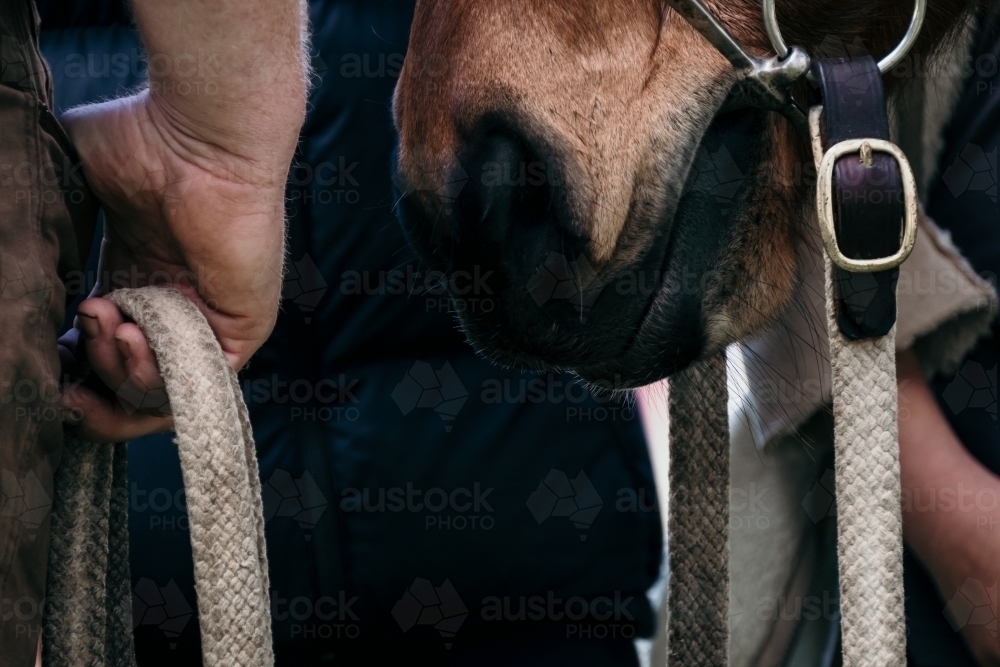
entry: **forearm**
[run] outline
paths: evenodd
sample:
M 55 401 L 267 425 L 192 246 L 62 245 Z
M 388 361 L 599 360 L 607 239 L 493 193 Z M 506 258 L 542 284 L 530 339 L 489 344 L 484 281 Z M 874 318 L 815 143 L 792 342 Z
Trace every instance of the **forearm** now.
M 307 47 L 305 0 L 132 0 L 134 15 L 148 58 L 149 94 L 156 110 L 163 113 L 176 132 L 166 140 L 179 143 L 179 149 L 194 152 L 194 160 L 207 148 L 216 147 L 268 169 L 289 163 L 303 118 L 307 88 Z
M 70 110 L 61 118 L 79 154 L 87 181 L 104 209 L 104 234 L 95 297 L 122 286 L 161 285 L 179 288 L 202 311 L 234 369 L 240 369 L 272 333 L 281 297 L 284 251 L 286 180 L 305 113 L 307 86 L 307 28 L 304 0 L 132 0 L 135 17 L 148 57 L 148 87 L 137 94 Z M 96 375 L 119 396 L 114 401 L 85 387 L 66 386 L 62 396 L 64 406 L 84 416 L 76 427 L 96 441 L 119 442 L 171 426 L 161 414 L 148 414 L 122 402 L 121 387 L 162 388 L 157 361 L 143 334 L 107 300 L 92 297 L 79 306 L 78 331 L 63 338 L 63 350 L 85 356 Z M 116 276 L 129 276 L 125 285 Z
M 918 365 L 911 353 L 900 354 L 898 366 L 901 414 L 899 423 L 904 535 L 906 541 L 930 572 L 942 596 L 949 601 L 968 580 L 978 581 L 988 590 L 1000 577 L 1000 480 L 970 455 L 951 429 L 923 378 Z M 984 626 L 968 624 L 961 630 L 982 664 L 1000 664 L 1000 648 Z

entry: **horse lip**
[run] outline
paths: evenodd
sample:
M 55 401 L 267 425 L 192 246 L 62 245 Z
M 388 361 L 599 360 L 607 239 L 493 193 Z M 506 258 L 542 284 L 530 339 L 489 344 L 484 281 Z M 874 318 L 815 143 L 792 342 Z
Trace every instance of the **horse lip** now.
M 675 161 L 666 169 L 657 172 L 657 176 L 670 192 L 655 218 L 655 225 L 662 228 L 666 237 L 657 253 L 661 253 L 657 283 L 642 306 L 642 312 L 623 333 L 609 358 L 602 360 L 591 359 L 582 363 L 566 363 L 566 358 L 556 362 L 550 360 L 559 355 L 559 351 L 543 352 L 544 356 L 524 350 L 520 344 L 500 347 L 489 337 L 489 324 L 478 325 L 479 317 L 471 313 L 459 314 L 462 328 L 477 351 L 498 363 L 538 372 L 562 371 L 571 370 L 597 386 L 611 384 L 610 389 L 631 389 L 656 380 L 690 363 L 689 340 L 679 340 L 676 346 L 657 340 L 672 323 L 656 322 L 664 317 L 664 306 L 670 308 L 665 280 L 676 230 L 679 211 L 698 151 L 715 118 L 714 112 L 701 131 L 699 139 L 682 159 L 683 165 Z M 531 139 L 532 144 L 546 143 L 550 154 L 560 154 L 555 145 L 548 142 L 543 134 L 537 135 L 528 119 L 506 117 L 505 124 L 521 127 L 520 136 Z M 567 183 L 575 180 L 562 164 L 561 174 Z M 622 268 L 635 267 L 638 262 L 627 259 Z M 564 231 L 572 229 L 571 221 L 562 220 Z M 440 255 L 444 248 L 435 245 L 437 252 L 432 251 L 430 255 Z
M 677 216 L 686 186 L 682 184 L 675 199 L 661 210 L 655 224 L 667 230 L 660 251 L 660 260 L 656 267 L 657 282 L 645 302 L 642 312 L 612 358 L 600 362 L 570 363 L 553 362 L 537 354 L 521 349 L 506 349 L 482 341 L 477 334 L 476 317 L 465 314 L 459 314 L 462 329 L 477 352 L 497 363 L 531 372 L 573 372 L 589 383 L 600 388 L 613 391 L 635 389 L 655 381 L 681 368 L 687 364 L 671 364 L 669 369 L 659 368 L 654 359 L 654 349 L 646 360 L 636 358 L 640 348 L 647 347 L 658 335 L 654 320 L 657 315 L 657 304 L 668 291 L 664 281 L 671 258 L 671 244 Z M 695 160 L 699 141 L 690 157 L 684 183 L 690 175 L 690 169 Z
M 662 279 L 670 255 L 665 246 L 660 266 L 660 279 L 655 289 L 651 290 L 637 325 L 629 333 L 627 340 L 622 342 L 618 353 L 604 361 L 578 364 L 553 362 L 537 354 L 521 349 L 512 349 L 494 346 L 481 340 L 478 334 L 475 317 L 464 314 L 459 315 L 462 329 L 477 352 L 502 365 L 530 372 L 573 372 L 598 389 L 614 391 L 636 389 L 657 380 L 687 364 L 673 365 L 665 372 L 652 361 L 653 354 L 646 360 L 636 358 L 640 348 L 645 346 L 658 335 L 654 319 L 658 301 L 667 291 Z
M 571 370 L 588 382 L 600 388 L 612 390 L 629 390 L 654 382 L 685 367 L 701 353 L 705 344 L 702 333 L 698 333 L 696 342 L 690 337 L 678 337 L 671 351 L 667 340 L 658 340 L 671 337 L 671 332 L 665 330 L 671 323 L 657 320 L 668 314 L 664 309 L 672 310 L 675 306 L 668 301 L 670 286 L 665 283 L 668 267 L 676 258 L 671 256 L 687 183 L 696 154 L 704 139 L 704 134 L 692 153 L 684 183 L 680 188 L 677 198 L 660 212 L 656 224 L 666 230 L 666 238 L 662 241 L 661 258 L 658 267 L 658 281 L 645 303 L 642 314 L 628 333 L 627 339 L 621 342 L 618 353 L 605 361 L 581 363 L 553 363 L 535 354 L 493 347 L 478 340 L 474 318 L 463 318 L 463 329 L 478 350 L 498 363 L 512 365 L 537 372 Z

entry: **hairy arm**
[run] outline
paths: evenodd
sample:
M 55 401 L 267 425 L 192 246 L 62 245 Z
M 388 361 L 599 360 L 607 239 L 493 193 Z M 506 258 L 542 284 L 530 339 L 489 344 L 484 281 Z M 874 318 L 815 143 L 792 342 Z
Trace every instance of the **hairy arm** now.
M 916 360 L 910 351 L 899 356 L 897 364 L 901 406 L 907 408 L 900 418 L 900 458 L 902 479 L 904 538 L 931 574 L 944 600 L 951 600 L 963 586 L 981 584 L 986 589 L 995 587 L 1000 575 L 1000 480 L 970 455 L 951 429 L 926 383 Z M 973 654 L 982 665 L 1000 665 L 1000 646 L 983 623 L 966 623 L 961 631 Z M 992 613 L 997 613 L 995 598 Z
M 274 327 L 281 290 L 284 231 L 284 186 L 304 116 L 307 91 L 307 36 L 305 6 L 303 0 L 132 0 L 133 11 L 148 58 L 148 86 L 135 95 L 71 110 L 62 119 L 83 160 L 85 176 L 105 210 L 105 233 L 95 298 L 121 286 L 170 285 L 182 290 L 203 312 L 234 368 L 240 368 L 265 341 Z M 163 386 L 155 361 L 143 334 L 104 299 L 90 298 L 81 305 L 74 332 L 61 342 L 72 354 L 83 352 L 98 375 L 118 396 L 111 399 L 83 387 L 66 388 L 63 402 L 84 419 L 76 426 L 96 441 L 117 441 L 172 427 L 161 406 L 146 401 Z M 129 405 L 124 396 L 145 397 L 142 403 Z M 127 276 L 124 285 L 115 276 Z
M 302 0 L 132 0 L 133 12 L 149 59 L 149 91 L 156 110 L 163 114 L 163 127 L 173 135 L 165 138 L 181 151 L 210 170 L 215 168 L 216 149 L 264 169 L 252 175 L 284 186 L 284 176 L 302 122 L 307 84 L 304 53 L 308 44 Z M 278 169 L 280 178 L 274 179 L 274 169 Z

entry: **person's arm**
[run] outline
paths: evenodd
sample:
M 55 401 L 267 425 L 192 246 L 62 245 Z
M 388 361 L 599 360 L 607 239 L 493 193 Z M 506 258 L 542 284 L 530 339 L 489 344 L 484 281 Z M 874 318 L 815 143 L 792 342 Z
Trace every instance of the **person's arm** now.
M 134 96 L 70 110 L 62 119 L 83 160 L 85 176 L 105 210 L 105 236 L 95 297 L 119 287 L 137 287 L 152 283 L 178 286 L 201 308 L 234 368 L 240 368 L 263 343 L 274 327 L 282 283 L 285 183 L 304 116 L 307 88 L 307 39 L 305 2 L 298 0 L 132 0 L 134 15 L 148 58 L 148 87 Z M 120 397 L 156 395 L 163 383 L 145 337 L 106 300 L 91 297 L 81 305 L 75 330 L 61 342 L 73 354 L 84 352 L 99 377 Z M 129 406 L 127 398 L 106 399 L 82 386 L 68 386 L 64 393 L 64 404 L 84 417 L 78 427 L 93 440 L 117 441 L 172 427 L 153 401 Z
M 287 169 L 304 116 L 307 86 L 306 51 L 308 43 L 305 2 L 297 0 L 132 0 L 133 13 L 149 61 L 149 90 L 155 104 L 151 109 L 164 115 L 157 126 L 173 134 L 169 139 L 179 152 L 200 163 L 209 171 L 215 168 L 217 157 L 236 160 L 239 168 L 248 167 L 250 178 L 284 188 Z
M 1000 572 L 1000 480 L 970 455 L 951 429 L 924 379 L 917 361 L 911 351 L 899 355 L 897 365 L 901 413 L 899 424 L 901 474 L 902 478 L 904 539 L 930 573 L 942 597 L 948 601 L 971 579 L 973 587 L 996 590 Z M 982 665 L 1000 665 L 1000 644 L 983 623 L 966 623 L 961 631 L 973 654 Z M 989 612 L 996 616 L 995 599 Z

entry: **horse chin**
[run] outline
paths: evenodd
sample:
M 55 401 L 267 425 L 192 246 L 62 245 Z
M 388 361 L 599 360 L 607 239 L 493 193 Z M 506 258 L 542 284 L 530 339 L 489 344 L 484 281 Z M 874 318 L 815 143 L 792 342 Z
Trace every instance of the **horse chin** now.
M 560 372 L 572 372 L 592 387 L 604 391 L 619 391 L 636 389 L 653 383 L 683 369 L 696 359 L 697 353 L 680 349 L 673 355 L 655 352 L 651 346 L 642 345 L 635 350 L 618 358 L 590 365 L 552 363 L 549 359 L 526 352 L 501 348 L 483 344 L 477 335 L 474 323 L 462 321 L 462 328 L 470 343 L 479 354 L 504 367 L 533 373 Z M 651 341 L 663 340 L 656 332 L 643 332 L 643 337 Z
M 419 256 L 433 269 L 447 275 L 457 272 L 492 274 L 489 290 L 490 310 L 476 309 L 468 294 L 452 293 L 463 331 L 477 352 L 502 365 L 530 371 L 573 371 L 593 386 L 613 391 L 630 389 L 656 382 L 720 347 L 711 342 L 720 338 L 709 323 L 724 317 L 734 277 L 746 268 L 737 242 L 751 224 L 753 179 L 743 176 L 754 173 L 762 156 L 758 146 L 765 127 L 758 112 L 718 117 L 705 134 L 676 204 L 656 217 L 630 220 L 631 239 L 619 239 L 617 255 L 609 264 L 590 266 L 583 244 L 574 247 L 564 231 L 552 232 L 558 239 L 530 251 L 509 238 L 489 243 L 470 243 L 427 216 L 427 199 L 439 196 L 434 193 L 401 197 L 398 208 L 403 227 Z
M 577 346 L 572 335 L 546 346 L 536 346 L 515 336 L 497 337 L 494 327 L 472 315 L 459 315 L 460 326 L 469 342 L 479 354 L 504 367 L 531 372 L 573 372 L 594 388 L 610 391 L 631 390 L 654 383 L 684 369 L 697 359 L 714 350 L 703 328 L 698 324 L 699 312 L 704 305 L 677 293 L 669 287 L 662 286 L 650 297 L 646 313 L 636 326 L 622 326 L 614 334 L 595 341 L 589 346 Z M 591 353 L 592 349 L 607 350 L 602 354 Z M 520 320 L 515 314 L 510 321 Z

